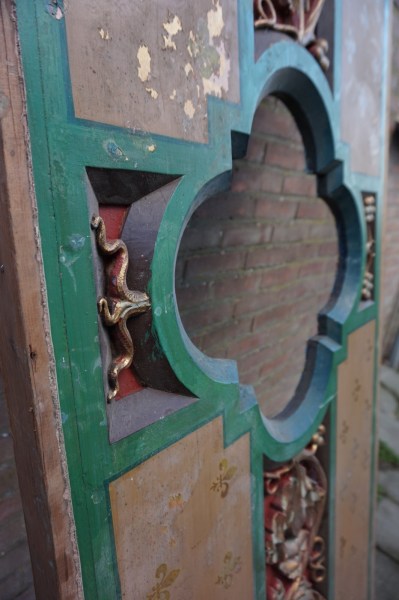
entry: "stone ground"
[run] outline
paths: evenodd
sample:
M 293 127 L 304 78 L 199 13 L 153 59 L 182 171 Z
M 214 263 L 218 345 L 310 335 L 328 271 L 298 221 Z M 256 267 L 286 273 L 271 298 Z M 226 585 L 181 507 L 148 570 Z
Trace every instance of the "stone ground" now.
M 375 591 L 375 600 L 397 600 L 399 596 L 399 373 L 393 370 L 383 366 L 380 375 L 380 396 L 379 429 L 380 444 L 379 459 L 378 488 L 378 502 L 376 520 L 376 543 L 377 547 L 376 558 Z

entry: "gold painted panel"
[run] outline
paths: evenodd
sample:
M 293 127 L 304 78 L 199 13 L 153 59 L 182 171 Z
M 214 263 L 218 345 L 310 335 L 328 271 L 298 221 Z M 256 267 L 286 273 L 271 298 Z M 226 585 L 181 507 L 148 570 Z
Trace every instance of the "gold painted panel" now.
M 116 5 L 106 0 L 69 0 L 65 13 L 70 73 L 75 113 L 77 117 L 132 129 L 205 143 L 208 138 L 207 99 L 209 95 L 235 102 L 239 102 L 237 0 L 203 0 L 187 3 L 180 0 L 137 2 L 122 0 Z
M 240 438 L 227 448 L 223 448 L 223 419 L 219 417 L 156 455 L 111 483 L 109 488 L 118 567 L 121 583 L 122 597 L 131 600 L 153 600 L 168 590 L 171 599 L 178 600 L 212 598 L 212 600 L 233 599 L 240 600 L 253 598 L 253 575 L 251 515 L 250 454 L 249 433 Z
M 336 475 L 335 584 L 335 600 L 365 600 L 368 596 L 370 516 L 371 507 L 370 503 L 372 454 L 372 429 L 374 370 L 374 350 L 375 322 L 371 322 L 349 336 L 347 360 L 339 367 L 338 378 L 337 420 Z

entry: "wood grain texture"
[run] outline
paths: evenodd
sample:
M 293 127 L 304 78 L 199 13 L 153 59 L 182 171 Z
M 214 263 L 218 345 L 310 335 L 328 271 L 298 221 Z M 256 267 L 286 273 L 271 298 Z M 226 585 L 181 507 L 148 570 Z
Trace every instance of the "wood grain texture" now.
M 348 359 L 339 367 L 338 378 L 337 412 L 336 483 L 335 495 L 336 499 L 335 558 L 335 599 L 340 600 L 364 600 L 368 598 L 369 578 L 370 528 L 370 504 L 372 455 L 373 451 L 372 430 L 372 417 L 374 377 L 374 354 L 375 322 L 373 321 L 349 335 L 348 341 Z
M 222 418 L 219 417 L 148 460 L 110 484 L 110 494 L 117 558 L 123 599 L 157 598 L 155 591 L 167 590 L 174 600 L 211 598 L 217 600 L 226 598 L 240 600 L 253 597 L 253 573 L 251 523 L 251 501 L 249 435 L 245 435 L 223 450 Z M 166 572 L 162 588 L 163 571 Z
M 82 597 L 79 565 L 64 455 L 51 343 L 48 333 L 48 320 L 39 241 L 37 235 L 36 203 L 30 179 L 30 163 L 23 84 L 17 47 L 17 31 L 11 0 L 4 0 L 0 5 L 0 141 L 0 195 L 1 209 L 0 232 L 0 284 L 1 288 L 0 315 L 0 362 L 8 405 L 21 493 L 32 560 L 32 564 L 37 598 L 68 599 L 74 600 Z
M 79 0 L 69 0 L 65 16 L 67 33 L 69 64 L 75 115 L 81 118 L 177 138 L 205 142 L 208 136 L 207 99 L 209 95 L 235 102 L 239 101 L 237 10 L 236 0 L 203 0 L 192 3 L 171 0 L 167 3 L 159 0 L 149 3 L 121 2 L 111 9 L 108 0 L 90 0 L 82 4 Z

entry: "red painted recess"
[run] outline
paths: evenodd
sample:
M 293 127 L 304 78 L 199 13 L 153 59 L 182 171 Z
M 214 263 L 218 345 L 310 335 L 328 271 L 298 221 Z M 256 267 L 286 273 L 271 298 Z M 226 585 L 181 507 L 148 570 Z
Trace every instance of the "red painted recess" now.
M 105 224 L 107 236 L 108 239 L 117 239 L 121 237 L 123 227 L 129 211 L 130 206 L 120 205 L 100 205 L 99 209 L 99 213 Z M 132 367 L 122 370 L 119 375 L 119 391 L 115 399 L 116 401 L 143 389 L 141 384 Z

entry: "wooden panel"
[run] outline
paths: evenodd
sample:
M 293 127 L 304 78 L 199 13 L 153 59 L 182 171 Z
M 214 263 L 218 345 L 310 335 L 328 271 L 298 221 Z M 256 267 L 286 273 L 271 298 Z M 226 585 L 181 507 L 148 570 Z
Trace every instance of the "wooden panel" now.
M 335 600 L 365 600 L 368 596 L 370 517 L 370 493 L 372 457 L 372 418 L 374 371 L 374 346 L 375 322 L 373 321 L 350 335 L 348 342 L 348 359 L 339 367 L 338 378 L 336 471 L 336 509 L 335 552 Z
M 384 75 L 384 0 L 363 0 L 361 8 L 358 2 L 342 2 L 343 17 L 342 28 L 342 61 L 341 65 L 342 109 L 341 135 L 343 140 L 351 145 L 351 166 L 354 171 L 379 176 L 380 158 L 383 147 L 381 143 L 382 137 L 381 121 L 382 115 L 382 98 Z
M 222 418 L 217 418 L 111 483 L 109 488 L 115 536 L 117 559 L 121 583 L 122 597 L 131 600 L 146 598 L 150 600 L 157 598 L 156 591 L 169 591 L 174 600 L 211 598 L 217 600 L 226 598 L 240 600 L 253 597 L 250 464 L 249 435 L 245 435 L 223 450 Z
M 37 233 L 38 229 L 36 201 L 31 180 L 29 148 L 27 140 L 26 108 L 18 54 L 17 34 L 13 2 L 6 0 L 0 3 L 0 202 L 1 209 L 0 230 L 0 278 L 1 290 L 0 313 L 0 361 L 9 413 L 21 494 L 31 555 L 35 587 L 37 598 L 67 599 L 76 600 L 82 597 L 79 559 L 75 538 L 68 478 L 64 451 L 53 354 L 50 338 L 44 278 L 41 261 L 41 249 Z
M 236 0 L 204 0 L 188 3 L 177 0 L 144 2 L 120 2 L 116 5 L 110 5 L 109 0 L 69 0 L 66 18 L 69 61 L 75 112 L 77 117 L 189 140 L 206 141 L 208 133 L 207 110 L 207 94 L 235 102 L 239 101 L 237 6 Z

